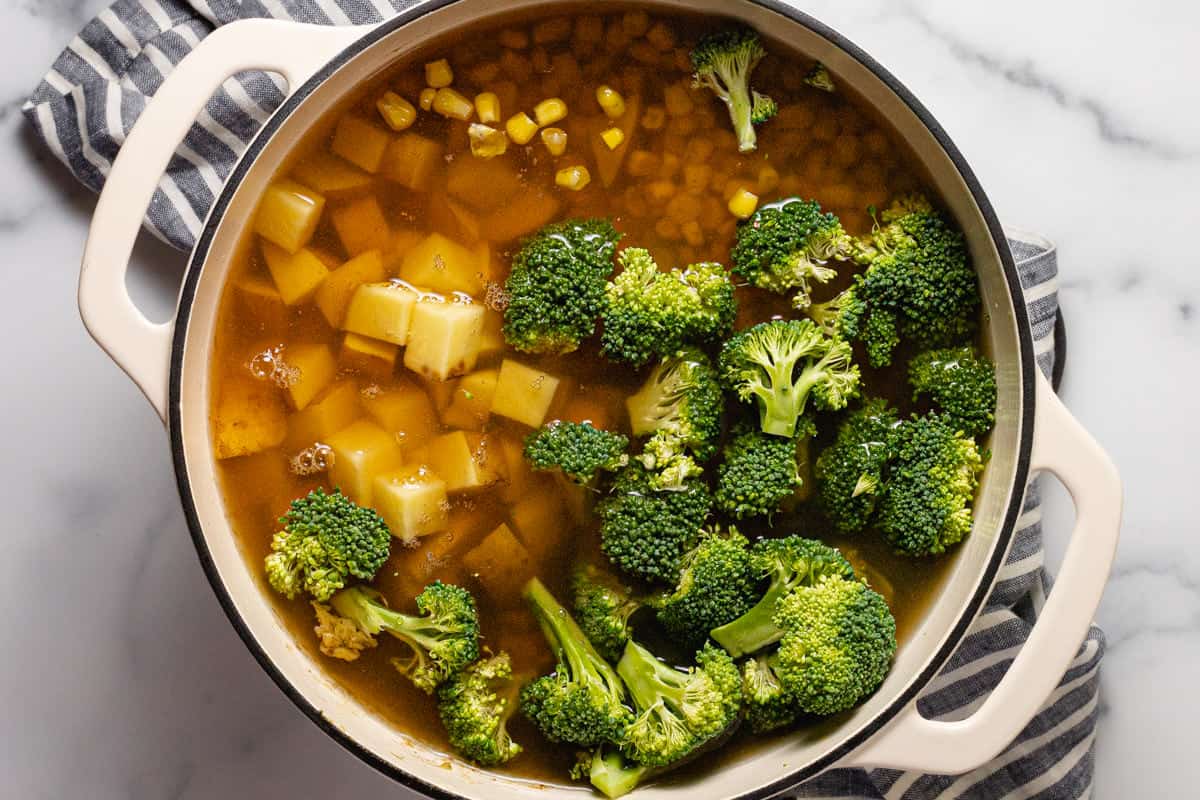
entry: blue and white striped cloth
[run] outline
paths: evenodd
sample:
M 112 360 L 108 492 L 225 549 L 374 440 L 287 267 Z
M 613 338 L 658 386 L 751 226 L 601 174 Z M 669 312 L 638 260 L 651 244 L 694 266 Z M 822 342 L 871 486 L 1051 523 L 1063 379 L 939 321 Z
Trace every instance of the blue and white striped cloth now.
M 163 78 L 213 27 L 247 17 L 272 17 L 327 24 L 371 23 L 412 4 L 412 0 L 119 0 L 88 24 L 67 47 L 22 109 L 52 152 L 86 185 L 98 192 L 123 140 Z M 964 776 L 947 776 L 888 770 L 835 769 L 788 792 L 798 798 L 857 798 L 874 800 L 1080 798 L 1091 794 L 1098 699 L 1098 667 L 1105 646 L 1102 632 L 1094 626 L 1054 695 L 1000 758 Z M 918 704 L 925 716 L 946 720 L 963 718 L 980 705 L 1005 672 L 1032 628 L 1050 585 L 1044 569 L 1039 495 L 1036 483 L 1029 484 L 1011 551 L 985 608 L 939 676 L 926 689 Z M 217 193 L 247 142 L 284 97 L 273 76 L 246 72 L 227 81 L 210 102 L 177 151 L 148 212 L 145 225 L 159 237 L 181 249 L 190 248 Z M 1053 368 L 1058 266 L 1054 250 L 1031 236 L 1010 240 L 1018 263 L 1033 330 L 1039 366 L 1048 376 Z

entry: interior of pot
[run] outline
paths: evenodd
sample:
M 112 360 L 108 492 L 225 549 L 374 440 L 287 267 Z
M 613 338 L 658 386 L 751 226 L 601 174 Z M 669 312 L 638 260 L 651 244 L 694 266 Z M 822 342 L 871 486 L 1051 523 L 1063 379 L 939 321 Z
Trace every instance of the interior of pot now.
M 208 429 L 209 355 L 222 285 L 262 190 L 309 127 L 359 83 L 427 41 L 488 14 L 555 5 L 543 0 L 511 0 L 502 7 L 488 0 L 459 0 L 381 34 L 373 44 L 348 55 L 340 67 L 273 122 L 274 131 L 254 145 L 255 155 L 239 168 L 220 200 L 207 237 L 195 255 L 188 282 L 194 293 L 190 308 L 182 311 L 173 373 L 174 429 L 184 499 L 205 565 L 225 605 L 263 663 L 299 703 L 379 766 L 411 776 L 408 780 L 455 795 L 493 800 L 529 795 L 531 784 L 472 767 L 416 742 L 365 710 L 297 648 L 240 552 L 222 506 Z M 1004 529 L 1014 503 L 1019 503 L 1023 432 L 1023 409 L 1027 400 L 1016 311 L 999 251 L 969 183 L 936 133 L 880 75 L 849 51 L 805 24 L 749 0 L 656 0 L 648 4 L 739 17 L 762 32 L 828 64 L 841 83 L 852 88 L 891 122 L 920 159 L 934 187 L 965 232 L 979 275 L 985 310 L 983 341 L 996 363 L 999 383 L 997 422 L 990 444 L 992 454 L 976 506 L 974 532 L 956 551 L 938 601 L 930 606 L 915 633 L 902 645 L 886 682 L 869 700 L 836 722 L 767 741 L 754 755 L 704 776 L 704 797 L 741 797 L 822 766 L 876 728 L 923 684 L 980 603 L 1007 541 Z M 653 784 L 638 791 L 647 800 L 695 792 L 694 780 Z

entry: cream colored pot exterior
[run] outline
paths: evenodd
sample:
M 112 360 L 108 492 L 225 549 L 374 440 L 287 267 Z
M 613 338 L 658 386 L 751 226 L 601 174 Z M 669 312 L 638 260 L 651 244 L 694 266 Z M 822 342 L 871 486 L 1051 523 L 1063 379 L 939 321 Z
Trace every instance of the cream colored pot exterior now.
M 262 189 L 310 125 L 360 83 L 428 40 L 493 14 L 555 5 L 545 0 L 431 0 L 376 28 L 327 28 L 268 21 L 235 22 L 212 33 L 169 77 L 126 140 L 97 206 L 81 272 L 80 309 L 88 330 L 139 386 L 170 426 L 182 498 L 202 562 L 230 618 L 272 678 L 320 725 L 373 765 L 430 794 L 496 800 L 557 797 L 584 791 L 532 785 L 454 761 L 397 732 L 357 703 L 296 647 L 241 553 L 222 507 L 208 431 L 209 357 L 221 287 Z M 1020 299 L 1014 297 L 1015 273 L 989 206 L 945 134 L 890 76 L 842 38 L 772 0 L 655 0 L 646 4 L 733 16 L 823 62 L 892 121 L 920 158 L 966 234 L 979 274 L 986 312 L 985 341 L 997 364 L 1000 388 L 997 422 L 972 534 L 957 551 L 943 592 L 897 655 L 894 667 L 878 693 L 844 719 L 778 739 L 698 783 L 661 783 L 637 791 L 646 800 L 701 794 L 704 798 L 764 797 L 835 763 L 959 772 L 975 768 L 1003 748 L 1024 726 L 1054 687 L 1082 640 L 1101 594 L 1115 550 L 1122 494 L 1115 468 L 1037 374 Z M 273 117 L 234 173 L 210 216 L 189 268 L 177 319 L 159 326 L 148 322 L 128 298 L 123 276 L 143 213 L 173 151 L 211 92 L 229 75 L 252 67 L 282 72 L 295 96 Z M 992 697 L 964 722 L 936 723 L 920 718 L 913 698 L 953 648 L 985 597 L 1005 553 L 1028 473 L 1043 469 L 1056 473 L 1074 496 L 1078 520 L 1056 587 L 1031 637 Z

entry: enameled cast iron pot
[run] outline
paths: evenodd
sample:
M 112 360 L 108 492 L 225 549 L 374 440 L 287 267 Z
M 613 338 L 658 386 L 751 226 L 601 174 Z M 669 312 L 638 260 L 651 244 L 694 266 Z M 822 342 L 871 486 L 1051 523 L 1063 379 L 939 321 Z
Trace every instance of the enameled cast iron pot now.
M 377 26 L 337 29 L 255 19 L 217 29 L 169 75 L 126 140 L 96 208 L 82 266 L 79 300 L 84 323 L 98 342 L 138 385 L 167 423 L 183 507 L 204 569 L 229 618 L 260 663 L 285 693 L 320 727 L 361 758 L 404 784 L 433 796 L 495 800 L 564 797 L 569 791 L 538 787 L 454 761 L 400 734 L 351 698 L 295 645 L 239 549 L 219 495 L 208 425 L 209 368 L 218 301 L 236 246 L 251 221 L 259 194 L 288 153 L 320 116 L 364 81 L 428 40 L 499 13 L 531 8 L 530 14 L 549 15 L 555 3 L 542 0 L 428 0 Z M 733 16 L 821 61 L 889 119 L 923 162 L 939 193 L 964 230 L 978 271 L 986 313 L 984 336 L 997 365 L 1000 392 L 991 459 L 983 479 L 973 533 L 956 551 L 945 587 L 901 650 L 882 688 L 838 724 L 771 740 L 752 755 L 694 781 L 647 786 L 638 792 L 645 799 L 768 797 L 835 764 L 903 768 L 942 773 L 966 772 L 993 757 L 1025 726 L 1056 685 L 1086 634 L 1114 556 L 1121 509 L 1121 487 L 1115 467 L 1060 403 L 1037 369 L 1018 277 L 1000 225 L 971 171 L 939 125 L 895 78 L 844 37 L 778 0 L 653 0 L 646 5 Z M 143 216 L 170 156 L 211 93 L 226 77 L 248 68 L 270 70 L 286 77 L 291 96 L 269 119 L 223 187 L 192 254 L 173 322 L 151 324 L 132 303 L 125 288 L 126 266 Z M 1077 523 L 1053 591 L 1028 641 L 993 694 L 967 719 L 948 723 L 925 720 L 916 710 L 915 697 L 954 649 L 1000 576 L 1029 475 L 1041 469 L 1054 473 L 1074 496 Z

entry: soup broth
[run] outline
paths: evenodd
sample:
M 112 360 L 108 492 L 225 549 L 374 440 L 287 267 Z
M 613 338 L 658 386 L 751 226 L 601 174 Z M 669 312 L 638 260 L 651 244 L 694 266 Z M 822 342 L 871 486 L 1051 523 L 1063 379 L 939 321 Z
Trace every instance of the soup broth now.
M 728 265 L 737 223 L 729 200 L 745 189 L 765 203 L 795 195 L 818 199 L 854 236 L 871 230 L 869 208 L 925 186 L 912 158 L 886 125 L 843 89 L 829 93 L 804 84 L 813 60 L 770 40 L 753 79 L 779 102 L 779 114 L 758 129 L 758 150 L 740 154 L 726 109 L 709 90 L 692 88 L 689 49 L 701 36 L 724 25 L 720 20 L 625 11 L 596 16 L 579 13 L 487 23 L 431 45 L 376 76 L 311 131 L 262 203 L 324 205 L 299 212 L 310 231 L 272 229 L 274 240 L 311 235 L 294 254 L 254 233 L 244 242 L 222 298 L 213 365 L 212 424 L 223 496 L 246 557 L 260 566 L 289 502 L 322 485 L 352 492 L 360 477 L 436 462 L 466 488 L 448 494 L 445 526 L 408 544 L 393 538 L 392 554 L 372 584 L 394 608 L 412 613 L 414 597 L 434 578 L 463 586 L 477 597 L 485 646 L 512 654 L 516 674 L 532 676 L 553 668 L 553 658 L 520 595 L 521 559 L 562 598 L 572 563 L 601 556 L 592 508 L 597 493 L 527 469 L 520 450 L 531 425 L 490 410 L 510 382 L 502 366 L 514 362 L 532 371 L 523 377 L 550 406 L 540 421 L 574 420 L 630 434 L 624 403 L 647 373 L 604 360 L 593 341 L 568 356 L 537 357 L 507 347 L 500 332 L 503 281 L 520 240 L 550 221 L 591 216 L 611 218 L 627 245 L 646 247 L 664 268 L 714 260 Z M 302 648 L 355 696 L 406 734 L 448 752 L 433 699 L 418 690 L 389 664 L 405 648 L 390 636 L 349 664 L 319 654 L 309 600 L 281 598 L 262 582 Z M 944 562 L 897 557 L 877 534 L 838 537 L 809 502 L 772 522 L 739 524 L 748 537 L 800 533 L 835 544 L 888 600 L 903 644 L 939 584 Z M 422 343 L 423 355 L 378 336 L 380 320 L 346 323 L 357 286 L 396 279 L 476 317 L 471 333 L 484 342 L 467 370 L 454 350 L 458 328 L 447 322 L 442 340 Z M 469 124 L 480 122 L 481 93 L 492 92 L 500 114 L 483 116 L 499 131 L 511 116 L 556 97 L 567 115 L 491 159 L 473 154 Z M 517 714 L 509 727 L 526 752 L 501 769 L 531 779 L 563 783 L 575 749 L 551 744 Z M 779 316 L 795 316 L 787 297 L 739 286 L 737 328 Z M 893 369 L 871 370 L 862 359 L 864 393 L 887 398 L 904 413 L 913 409 L 903 377 Z M 424 65 L 443 59 L 452 71 L 452 90 L 424 109 L 421 94 L 444 78 Z M 620 93 L 626 111 L 610 118 L 595 96 L 602 84 Z M 846 265 L 837 279 L 815 291 L 824 300 L 848 284 L 853 270 Z M 471 109 L 471 122 L 447 116 L 461 97 Z M 570 185 L 573 167 L 585 167 L 590 181 L 581 188 Z M 832 425 L 823 425 L 813 451 L 829 441 Z M 602 137 L 615 128 L 622 139 L 614 148 Z

